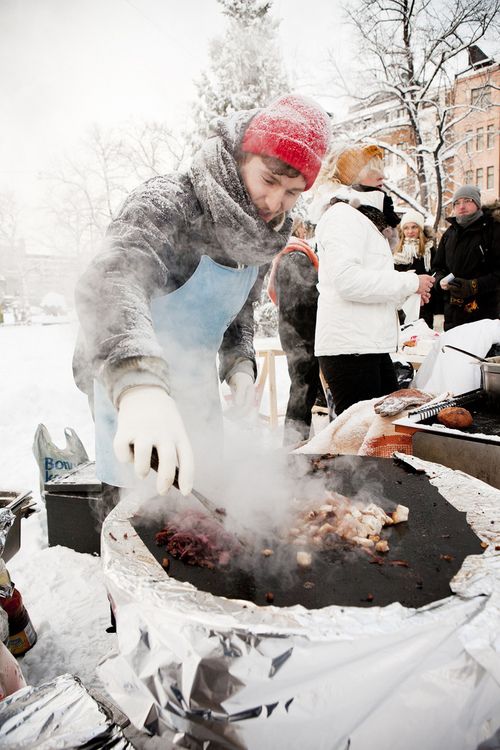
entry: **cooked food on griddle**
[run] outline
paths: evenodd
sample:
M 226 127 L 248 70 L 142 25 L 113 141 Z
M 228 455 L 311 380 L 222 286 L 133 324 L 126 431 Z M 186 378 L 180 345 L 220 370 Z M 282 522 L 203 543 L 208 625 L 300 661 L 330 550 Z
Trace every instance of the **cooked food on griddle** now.
M 155 535 L 156 543 L 160 546 L 165 546 L 168 552 L 174 557 L 182 560 L 190 565 L 197 565 L 201 567 L 212 568 L 218 565 L 223 566 L 228 564 L 230 560 L 239 550 L 238 541 L 229 533 L 224 531 L 221 526 L 203 512 L 192 510 L 187 510 L 177 513 L 164 528 Z
M 307 568 L 312 565 L 314 552 L 331 549 L 340 543 L 348 543 L 373 552 L 386 553 L 389 549 L 388 541 L 379 535 L 384 527 L 408 520 L 408 508 L 399 504 L 390 515 L 374 503 L 363 504 L 340 494 L 328 492 L 321 503 L 315 503 L 305 511 L 301 510 L 295 517 L 294 526 L 284 533 L 283 538 L 276 540 L 280 544 L 284 541 L 299 547 L 296 557 L 298 568 Z M 242 551 L 237 539 L 202 512 L 189 509 L 176 514 L 163 529 L 155 535 L 157 546 L 165 546 L 170 555 L 188 564 L 209 568 L 226 565 Z M 273 548 L 260 548 L 260 554 L 264 559 L 273 557 Z
M 400 505 L 389 515 L 380 507 L 372 502 L 364 505 L 338 493 L 329 493 L 324 503 L 310 507 L 299 515 L 296 524 L 289 532 L 290 541 L 301 548 L 297 554 L 297 564 L 303 568 L 311 564 L 311 555 L 306 551 L 311 548 L 317 550 L 330 549 L 339 543 L 339 539 L 346 540 L 360 547 L 379 552 L 386 552 L 390 549 L 387 540 L 381 539 L 380 534 L 383 528 L 407 520 L 409 511 L 406 506 Z
M 438 412 L 437 417 L 438 421 L 446 427 L 457 429 L 465 428 L 471 426 L 473 422 L 472 414 L 466 409 L 461 407 L 446 407 Z

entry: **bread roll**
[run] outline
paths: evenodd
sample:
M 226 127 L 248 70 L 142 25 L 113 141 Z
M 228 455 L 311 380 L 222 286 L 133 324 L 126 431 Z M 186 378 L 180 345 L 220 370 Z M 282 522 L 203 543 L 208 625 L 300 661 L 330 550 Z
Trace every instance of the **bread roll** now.
M 471 426 L 473 422 L 473 418 L 471 414 L 468 410 L 461 407 L 448 407 L 438 411 L 437 418 L 439 422 L 449 428 L 460 429 Z

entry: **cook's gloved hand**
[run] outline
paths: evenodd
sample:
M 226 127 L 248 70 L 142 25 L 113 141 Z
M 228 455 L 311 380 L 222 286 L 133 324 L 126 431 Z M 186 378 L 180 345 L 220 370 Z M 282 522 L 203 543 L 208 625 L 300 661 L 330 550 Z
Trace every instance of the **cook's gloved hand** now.
M 478 284 L 477 279 L 465 279 L 457 277 L 448 283 L 450 292 L 453 297 L 466 299 L 477 294 L 478 288 Z
M 253 377 L 249 373 L 242 371 L 237 371 L 229 378 L 228 382 L 232 395 L 233 408 L 231 410 L 232 414 L 238 418 L 242 418 L 248 415 L 255 407 L 255 386 Z
M 116 457 L 121 463 L 132 462 L 137 477 L 145 478 L 150 471 L 152 450 L 156 447 L 159 463 L 157 473 L 157 490 L 159 494 L 166 494 L 173 483 L 177 465 L 179 469 L 178 478 L 179 489 L 183 495 L 189 495 L 193 485 L 194 463 L 192 448 L 181 417 L 174 401 L 162 387 L 149 385 L 130 388 L 123 393 L 118 404 L 117 430 L 113 445 Z

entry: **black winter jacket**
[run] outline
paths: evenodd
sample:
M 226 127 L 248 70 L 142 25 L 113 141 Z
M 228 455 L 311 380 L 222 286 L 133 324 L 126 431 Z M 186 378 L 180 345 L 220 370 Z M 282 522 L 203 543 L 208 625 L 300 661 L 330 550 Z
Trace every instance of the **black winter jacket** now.
M 297 347 L 303 348 L 312 356 L 314 352 L 314 347 L 318 294 L 317 286 L 318 278 L 317 270 L 306 255 L 300 252 L 292 252 L 282 256 L 277 269 L 276 283 L 279 312 L 279 331 L 281 343 L 286 352 L 292 351 Z
M 433 265 L 433 270 L 436 274 L 436 285 L 450 272 L 457 278 L 470 280 L 477 279 L 477 294 L 460 301 L 453 298 L 451 290 L 444 292 L 444 306 L 445 330 L 467 323 L 479 320 L 498 317 L 498 297 L 500 289 L 500 222 L 496 208 L 483 207 L 483 215 L 473 223 L 465 227 L 460 226 L 454 217 L 448 219 L 450 225 L 443 235 L 439 243 Z

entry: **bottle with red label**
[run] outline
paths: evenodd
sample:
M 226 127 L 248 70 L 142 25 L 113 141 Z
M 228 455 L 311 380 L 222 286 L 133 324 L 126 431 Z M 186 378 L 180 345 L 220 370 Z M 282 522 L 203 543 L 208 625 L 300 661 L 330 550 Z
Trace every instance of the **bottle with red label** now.
M 6 612 L 8 617 L 9 633 L 8 641 L 6 645 L 11 653 L 16 656 L 22 655 L 26 652 L 36 643 L 37 635 L 24 604 L 19 590 L 14 587 L 11 596 L 7 597 L 0 597 L 0 605 Z

